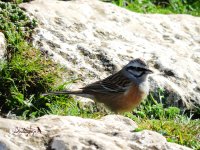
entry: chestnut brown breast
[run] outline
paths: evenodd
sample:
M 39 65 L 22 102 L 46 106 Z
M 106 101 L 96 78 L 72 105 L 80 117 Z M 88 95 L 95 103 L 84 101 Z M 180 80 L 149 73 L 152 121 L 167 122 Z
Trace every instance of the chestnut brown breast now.
M 131 111 L 134 107 L 137 107 L 144 98 L 147 95 L 142 91 L 140 90 L 138 86 L 134 85 L 132 85 L 130 89 L 126 91 L 123 95 L 120 95 L 120 97 L 116 99 L 114 103 L 113 104 L 114 111 L 119 112 Z

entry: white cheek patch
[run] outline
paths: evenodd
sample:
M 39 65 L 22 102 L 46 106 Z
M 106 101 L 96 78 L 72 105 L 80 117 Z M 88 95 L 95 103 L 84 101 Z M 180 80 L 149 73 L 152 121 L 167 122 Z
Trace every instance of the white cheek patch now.
M 128 70 L 130 73 L 136 77 L 142 76 L 140 75 L 143 74 L 143 71 L 138 71 L 132 70 Z

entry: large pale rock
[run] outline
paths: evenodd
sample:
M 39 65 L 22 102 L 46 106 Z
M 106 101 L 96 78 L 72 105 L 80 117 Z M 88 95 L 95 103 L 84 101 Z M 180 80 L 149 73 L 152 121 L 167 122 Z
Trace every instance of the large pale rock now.
M 0 61 L 4 60 L 5 59 L 6 49 L 6 42 L 4 34 L 1 32 L 0 33 Z
M 117 150 L 145 150 L 143 149 L 153 150 L 157 149 L 162 150 L 189 150 L 191 149 L 177 144 L 167 142 L 165 138 L 161 135 L 155 132 L 151 131 L 145 130 L 138 132 L 133 132 L 138 126 L 130 119 L 122 116 L 116 115 L 112 115 L 106 116 L 98 120 L 88 119 L 84 119 L 79 117 L 67 116 L 63 116 L 47 115 L 42 117 L 41 117 L 34 121 L 23 121 L 0 118 L 0 149 L 3 150 L 9 149 L 10 150 L 42 150 L 46 149 L 61 150 L 67 150 L 65 149 L 74 150 L 76 149 L 81 150 L 86 150 L 84 149 L 93 150 L 99 149 L 104 150 L 108 150 L 112 149 Z
M 171 15 L 149 14 L 140 14 L 132 12 L 108 3 L 104 3 L 96 0 L 59 1 L 53 0 L 36 0 L 29 3 L 20 4 L 29 14 L 37 19 L 39 24 L 33 37 L 34 43 L 44 52 L 50 55 L 56 61 L 66 66 L 69 70 L 68 74 L 70 75 L 67 80 L 70 78 L 79 78 L 83 79 L 78 83 L 90 83 L 95 80 L 104 78 L 114 72 L 132 59 L 140 57 L 144 58 L 153 69 L 164 75 L 155 75 L 151 77 L 152 91 L 159 87 L 164 88 L 168 93 L 168 99 L 167 103 L 180 106 L 185 105 L 189 108 L 200 107 L 200 18 L 187 15 Z

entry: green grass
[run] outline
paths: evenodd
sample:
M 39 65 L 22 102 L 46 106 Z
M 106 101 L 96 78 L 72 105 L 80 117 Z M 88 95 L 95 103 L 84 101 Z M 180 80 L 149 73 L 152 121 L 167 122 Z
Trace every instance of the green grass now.
M 0 29 L 4 34 L 6 38 L 7 44 L 7 52 L 5 60 L 1 62 L 0 66 L 0 84 L 2 85 L 0 88 L 0 110 L 2 114 L 10 112 L 19 115 L 27 114 L 27 116 L 39 116 L 45 113 L 42 109 L 46 108 L 46 101 L 42 98 L 40 98 L 40 94 L 50 89 L 57 79 L 59 75 L 57 65 L 54 64 L 48 59 L 38 50 L 32 47 L 28 40 L 30 40 L 32 30 L 36 25 L 36 20 L 30 20 L 25 14 L 17 5 L 13 4 L 0 2 Z
M 49 108 L 48 114 L 52 114 L 68 116 L 77 116 L 85 118 L 91 118 L 96 119 L 101 118 L 101 117 L 106 115 L 107 114 L 97 110 L 96 105 L 92 105 L 84 107 L 83 107 L 81 102 L 77 101 L 76 101 L 68 96 L 63 95 L 61 96 L 51 96 L 46 99 L 50 99 L 51 103 L 47 103 L 47 105 Z
M 170 142 L 176 143 L 190 147 L 197 150 L 200 149 L 199 133 L 200 127 L 199 128 L 200 121 L 198 120 L 188 120 L 187 122 L 187 117 L 183 118 L 177 118 L 173 120 L 164 118 L 164 119 L 159 120 L 157 119 L 143 119 L 139 118 L 133 119 L 139 125 L 139 129 L 141 130 L 146 129 L 156 131 L 166 137 L 167 141 Z M 132 115 L 128 116 L 131 117 L 131 116 Z
M 21 9 L 16 4 L 4 3 L 0 2 L 0 29 L 5 35 L 7 42 L 7 53 L 6 60 L 0 63 L 0 84 L 2 85 L 0 88 L 0 114 L 5 114 L 9 112 L 13 113 L 19 116 L 19 118 L 24 119 L 34 118 L 46 114 L 68 115 L 73 116 L 80 116 L 86 118 L 93 118 L 97 119 L 107 114 L 107 113 L 100 111 L 96 105 L 83 106 L 81 102 L 76 101 L 67 95 L 53 96 L 42 97 L 41 93 L 52 90 L 62 90 L 68 84 L 69 84 L 75 81 L 70 81 L 59 86 L 56 86 L 60 79 L 60 76 L 63 72 L 62 68 L 51 61 L 42 53 L 31 45 L 29 42 L 31 38 L 32 31 L 37 25 L 37 21 L 29 19 Z M 146 100 L 137 108 L 132 112 L 123 114 L 138 123 L 139 127 L 136 131 L 147 129 L 157 131 L 167 138 L 168 141 L 177 143 L 188 146 L 194 149 L 200 149 L 199 133 L 200 127 L 200 119 L 195 120 L 191 117 L 185 114 L 177 107 L 168 107 L 164 104 L 165 98 L 165 92 L 159 89 L 156 94 L 151 93 Z M 152 13 L 159 6 L 153 6 L 149 5 L 145 8 L 143 4 L 149 1 L 141 1 L 142 3 L 136 6 L 137 2 L 134 5 L 134 10 L 137 6 L 138 12 L 146 12 L 151 11 Z M 121 1 L 119 5 L 123 6 L 125 2 Z M 125 6 L 126 7 L 133 5 L 133 4 Z M 154 9 L 147 8 L 150 6 Z M 166 5 L 167 11 L 169 11 Z
M 51 95 L 42 97 L 49 103 L 46 103 L 46 106 L 48 106 L 47 114 L 63 115 L 72 116 L 77 116 L 85 118 L 93 118 L 95 119 L 100 118 L 105 115 L 106 115 L 106 113 L 99 111 L 96 105 L 91 104 L 87 105 L 83 105 L 85 104 L 81 102 L 73 99 L 73 98 L 68 95 L 64 95 Z M 71 81 L 66 83 L 65 83 L 53 89 L 53 91 L 59 91 L 64 89 L 64 87 L 74 82 L 75 81 Z
M 122 7 L 126 8 L 132 11 L 143 13 L 152 13 L 171 14 L 188 14 L 196 16 L 200 16 L 200 1 L 198 0 L 113 0 L 113 4 L 114 3 L 119 6 Z
M 146 100 L 142 102 L 142 104 L 131 113 L 126 113 L 124 114 L 125 116 L 130 118 L 135 121 L 138 125 L 140 127 L 135 131 L 140 131 L 144 129 L 147 129 L 156 131 L 166 137 L 167 141 L 176 143 L 190 147 L 197 150 L 200 149 L 200 142 L 199 138 L 200 134 L 199 132 L 200 128 L 200 120 L 198 119 L 192 119 L 192 114 L 189 116 L 176 107 L 165 107 L 165 105 L 161 103 L 156 102 L 161 100 L 159 99 L 164 99 L 164 93 L 162 92 L 159 98 L 155 99 L 152 93 L 148 96 Z M 159 91 L 164 91 L 162 90 L 157 90 Z
M 3 2 L 9 2 L 17 4 L 24 2 L 29 2 L 33 0 L 0 0 Z

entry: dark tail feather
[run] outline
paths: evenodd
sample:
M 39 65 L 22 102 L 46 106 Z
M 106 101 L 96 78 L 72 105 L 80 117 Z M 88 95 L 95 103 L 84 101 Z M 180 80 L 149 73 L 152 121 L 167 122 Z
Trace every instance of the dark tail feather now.
M 82 91 L 83 90 L 79 90 L 77 91 L 57 91 L 53 92 L 43 93 L 42 96 L 53 95 L 67 94 L 75 94 L 75 95 L 79 94 L 83 94 Z

